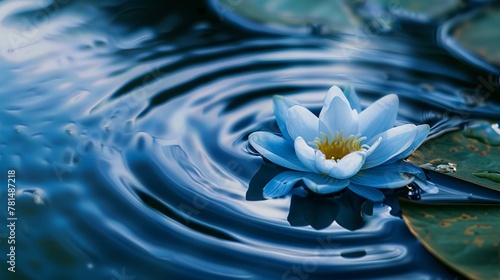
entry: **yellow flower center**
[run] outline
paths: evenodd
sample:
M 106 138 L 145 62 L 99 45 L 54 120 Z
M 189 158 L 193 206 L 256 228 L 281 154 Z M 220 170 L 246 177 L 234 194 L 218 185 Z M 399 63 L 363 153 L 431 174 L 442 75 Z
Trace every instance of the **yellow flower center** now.
M 318 138 L 313 142 L 317 147 L 325 156 L 326 159 L 339 160 L 350 153 L 356 151 L 362 151 L 365 146 L 360 143 L 366 139 L 366 137 L 359 137 L 359 135 L 352 135 L 344 139 L 342 132 L 338 133 L 335 133 L 335 137 L 330 140 L 327 134 L 322 133 L 322 139 Z

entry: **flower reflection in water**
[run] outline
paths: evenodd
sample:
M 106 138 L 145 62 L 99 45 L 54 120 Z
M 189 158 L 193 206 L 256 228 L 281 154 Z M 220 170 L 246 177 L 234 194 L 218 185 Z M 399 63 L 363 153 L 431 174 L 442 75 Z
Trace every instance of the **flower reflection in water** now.
M 328 227 L 335 222 L 340 226 L 349 230 L 356 230 L 362 228 L 365 223 L 365 215 L 371 216 L 373 212 L 374 202 L 360 196 L 348 189 L 342 191 L 335 194 L 325 195 L 319 195 L 305 188 L 293 188 L 290 203 L 289 213 L 287 219 L 291 226 L 310 226 L 316 230 L 320 230 Z M 265 200 L 263 194 L 263 190 L 270 180 L 287 170 L 270 164 L 264 163 L 259 170 L 253 177 L 247 190 L 246 199 L 249 201 L 256 201 Z M 385 204 L 391 207 L 391 214 L 397 216 L 399 214 L 398 197 L 404 197 L 411 196 L 414 189 L 405 187 L 400 189 L 386 190 L 385 198 Z M 300 186 L 299 182 L 295 186 Z

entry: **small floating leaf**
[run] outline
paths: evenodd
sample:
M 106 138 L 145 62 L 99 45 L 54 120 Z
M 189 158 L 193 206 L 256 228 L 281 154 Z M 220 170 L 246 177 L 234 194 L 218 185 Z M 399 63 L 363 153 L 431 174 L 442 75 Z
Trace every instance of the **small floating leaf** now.
M 500 191 L 500 146 L 495 146 L 485 143 L 473 138 L 468 138 L 460 131 L 454 131 L 442 135 L 426 142 L 409 157 L 409 161 L 421 166 L 422 168 L 435 171 L 491 189 Z
M 471 279 L 500 279 L 500 204 L 493 205 L 481 204 L 432 204 L 418 203 L 400 199 L 400 204 L 403 214 L 403 219 L 410 230 L 431 253 L 447 265 Z
M 472 173 L 476 176 L 481 178 L 485 178 L 490 180 L 496 182 L 500 183 L 500 173 L 496 172 L 482 171 L 484 172 L 480 172 Z

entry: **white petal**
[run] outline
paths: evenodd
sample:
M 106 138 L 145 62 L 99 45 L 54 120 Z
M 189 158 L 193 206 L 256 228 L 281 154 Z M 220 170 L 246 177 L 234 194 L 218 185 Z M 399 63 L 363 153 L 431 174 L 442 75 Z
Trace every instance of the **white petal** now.
M 352 191 L 360 196 L 372 201 L 379 202 L 383 201 L 385 197 L 383 193 L 377 189 L 375 188 L 359 185 L 354 184 L 350 184 L 348 188 Z
M 307 109 L 301 106 L 296 105 L 287 110 L 286 119 L 286 124 L 288 132 L 293 140 L 299 136 L 303 137 L 306 142 L 311 142 L 315 140 L 315 138 L 319 136 L 318 129 L 318 118 L 311 112 Z
M 357 152 L 353 152 L 345 156 L 334 165 L 328 172 L 329 176 L 340 179 L 346 179 L 351 177 L 358 173 L 363 165 L 365 161 L 366 152 L 362 151 Z
M 293 145 L 289 142 L 282 138 L 278 136 L 268 132 L 255 132 L 249 135 L 249 140 L 250 144 L 264 157 L 276 164 L 290 169 L 301 171 L 309 171 L 299 160 L 296 155 Z
M 300 104 L 294 100 L 281 96 L 277 95 L 273 97 L 273 107 L 276 120 L 279 128 L 283 136 L 286 140 L 291 140 L 291 138 L 288 132 L 286 125 L 286 118 L 287 110 L 293 106 Z
M 299 161 L 307 168 L 311 171 L 316 172 L 318 172 L 318 169 L 316 168 L 315 157 L 315 150 L 307 144 L 303 138 L 299 136 L 295 140 L 294 144 L 295 152 Z
M 278 197 L 285 195 L 290 192 L 293 187 L 297 181 L 301 180 L 305 174 L 305 173 L 290 171 L 286 171 L 281 173 L 274 177 L 271 181 L 267 183 L 263 190 L 263 197 L 271 197 L 273 198 Z
M 327 93 L 323 101 L 323 109 L 327 109 L 330 105 L 334 97 L 339 97 L 348 103 L 348 100 L 342 91 L 338 86 L 332 86 Z
M 334 136 L 336 131 L 343 133 L 344 137 L 347 137 L 351 135 L 356 135 L 358 132 L 358 114 L 356 110 L 352 110 L 348 102 L 345 100 L 337 96 L 335 96 L 330 104 L 327 108 L 323 108 L 319 116 L 319 131 L 325 133 L 330 136 Z
M 415 138 L 412 143 L 407 149 L 396 156 L 392 159 L 389 161 L 396 161 L 402 159 L 403 159 L 409 156 L 423 143 L 429 133 L 430 129 L 429 125 L 425 124 L 417 126 L 417 133 Z
M 316 166 L 319 172 L 319 173 L 328 174 L 331 169 L 337 164 L 337 162 L 333 160 L 326 160 L 325 156 L 321 151 L 317 150 L 315 152 L 315 160 Z
M 367 157 L 365 162 L 363 168 L 364 169 L 370 168 L 381 164 L 396 156 L 408 148 L 412 143 L 415 138 L 416 134 L 416 126 L 412 124 L 407 124 L 401 126 L 395 127 L 372 138 L 367 144 L 370 145 L 381 137 L 382 140 L 376 149 Z
M 389 94 L 378 100 L 372 104 L 359 114 L 359 133 L 363 136 L 367 137 L 367 139 L 370 139 L 376 135 L 394 127 L 398 111 L 399 101 L 397 95 L 393 94 Z
M 313 173 L 310 173 L 304 176 L 303 180 L 306 186 L 312 191 L 319 194 L 327 194 L 337 192 L 343 189 L 349 185 L 349 180 L 345 179 L 343 180 L 332 178 L 331 177 Z

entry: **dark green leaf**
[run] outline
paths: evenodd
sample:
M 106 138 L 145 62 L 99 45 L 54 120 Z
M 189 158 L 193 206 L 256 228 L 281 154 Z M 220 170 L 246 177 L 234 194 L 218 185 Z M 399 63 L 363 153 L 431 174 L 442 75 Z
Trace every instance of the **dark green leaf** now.
M 479 204 L 430 204 L 418 203 L 400 199 L 400 204 L 403 214 L 403 218 L 410 231 L 416 236 L 426 249 L 448 266 L 461 273 L 465 276 L 472 279 L 500 279 L 500 204 L 493 205 Z

